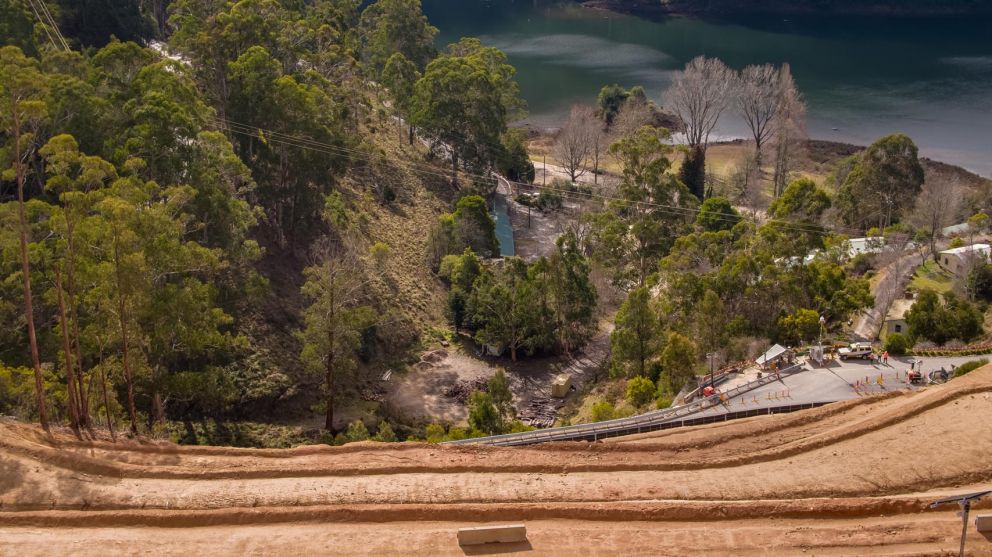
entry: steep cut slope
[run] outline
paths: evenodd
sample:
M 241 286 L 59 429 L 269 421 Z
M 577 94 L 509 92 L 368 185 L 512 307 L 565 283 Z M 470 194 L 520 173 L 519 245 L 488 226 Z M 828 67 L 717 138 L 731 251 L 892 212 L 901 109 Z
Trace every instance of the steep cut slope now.
M 560 555 L 576 551 L 573 531 L 587 533 L 586 548 L 593 552 L 689 554 L 738 549 L 737 554 L 794 554 L 807 547 L 824 554 L 935 554 L 955 548 L 959 521 L 951 512 L 927 513 L 926 503 L 940 495 L 992 485 L 992 365 L 965 377 L 921 392 L 841 403 L 806 412 L 708 427 L 676 430 L 608 443 L 568 443 L 523 448 L 459 447 L 416 444 L 355 444 L 337 448 L 312 446 L 286 450 L 235 449 L 143 443 L 86 443 L 60 436 L 48 437 L 32 426 L 0 421 L 0 535 L 25 555 L 42 533 L 51 545 L 94 554 L 118 542 L 129 551 L 207 547 L 224 554 L 289 548 L 383 554 L 459 552 L 452 533 L 457 527 L 482 522 L 525 520 L 531 526 L 533 550 Z M 164 545 L 178 536 L 162 534 L 159 528 L 193 528 L 177 547 Z M 972 544 L 978 554 L 991 554 L 992 544 L 975 534 Z M 773 550 L 761 540 L 777 540 Z

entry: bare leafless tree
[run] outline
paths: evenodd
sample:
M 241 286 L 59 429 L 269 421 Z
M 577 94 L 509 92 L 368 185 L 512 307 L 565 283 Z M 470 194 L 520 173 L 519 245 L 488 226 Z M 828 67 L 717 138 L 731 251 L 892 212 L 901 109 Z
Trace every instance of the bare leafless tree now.
M 651 124 L 653 120 L 653 113 L 652 108 L 647 102 L 638 102 L 632 99 L 624 103 L 616 116 L 610 129 L 612 140 L 615 141 L 631 135 L 643 126 Z
M 806 126 L 806 105 L 797 89 L 788 64 L 783 64 L 779 72 L 776 115 L 774 119 L 775 163 L 773 180 L 775 197 L 781 195 L 785 188 L 791 171 L 808 138 Z
M 745 207 L 750 210 L 752 218 L 756 218 L 758 213 L 767 207 L 767 202 L 762 188 L 761 171 L 754 153 L 745 152 L 735 170 L 728 179 L 727 186 L 722 193 L 729 198 L 736 204 Z
M 761 161 L 762 147 L 772 136 L 775 130 L 773 123 L 779 110 L 780 71 L 774 66 L 769 64 L 747 66 L 741 71 L 737 85 L 736 108 L 749 129 L 755 142 L 755 157 L 760 167 Z
M 715 128 L 721 116 L 732 100 L 736 82 L 736 74 L 719 59 L 700 56 L 689 62 L 683 71 L 677 73 L 669 88 L 664 92 L 664 105 L 678 116 L 682 122 L 685 141 L 690 147 L 705 150 L 711 134 Z
M 959 180 L 953 176 L 947 176 L 934 172 L 928 172 L 922 189 L 916 200 L 914 209 L 908 217 L 909 223 L 917 229 L 923 231 L 928 240 L 929 254 L 936 258 L 936 241 L 942 229 L 950 224 L 960 205 L 962 194 L 962 187 Z
M 573 183 L 587 171 L 589 161 L 593 157 L 601 124 L 596 117 L 593 108 L 582 105 L 574 105 L 570 112 L 569 118 L 561 130 L 553 147 L 552 153 L 557 162 L 564 167 L 569 175 Z

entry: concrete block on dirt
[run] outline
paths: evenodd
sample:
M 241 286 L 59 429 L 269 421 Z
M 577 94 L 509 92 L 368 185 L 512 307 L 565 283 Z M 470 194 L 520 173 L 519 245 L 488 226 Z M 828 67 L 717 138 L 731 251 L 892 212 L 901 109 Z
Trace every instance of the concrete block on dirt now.
M 992 515 L 985 515 L 976 517 L 975 522 L 976 527 L 979 532 L 985 533 L 992 532 Z
M 464 528 L 459 529 L 457 533 L 458 541 L 460 546 L 471 545 L 479 545 L 489 543 L 505 543 L 522 542 L 526 541 L 526 527 L 522 524 L 510 525 L 487 526 Z

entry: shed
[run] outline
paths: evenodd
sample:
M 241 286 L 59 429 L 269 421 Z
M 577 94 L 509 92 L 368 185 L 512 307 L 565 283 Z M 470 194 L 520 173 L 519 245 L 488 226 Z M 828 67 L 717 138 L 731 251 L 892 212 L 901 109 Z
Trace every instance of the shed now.
M 988 261 L 990 252 L 992 249 L 989 244 L 975 244 L 946 250 L 939 252 L 939 260 L 940 264 L 951 272 L 957 275 L 968 271 L 972 265 L 979 262 Z
M 767 367 L 777 362 L 787 359 L 791 354 L 790 350 L 778 344 L 775 344 L 764 353 L 756 359 L 756 363 L 760 366 Z
M 572 380 L 571 376 L 564 374 L 559 375 L 553 380 L 551 392 L 551 396 L 557 398 L 565 398 L 568 394 L 572 386 Z
M 908 333 L 908 325 L 904 317 L 914 303 L 913 299 L 900 298 L 893 301 L 885 318 L 881 334 L 882 338 L 886 338 L 889 334 L 896 333 L 904 334 Z
M 854 238 L 847 240 L 847 256 L 852 258 L 858 255 L 869 253 L 881 253 L 886 247 L 886 240 L 882 237 L 863 237 L 861 238 Z

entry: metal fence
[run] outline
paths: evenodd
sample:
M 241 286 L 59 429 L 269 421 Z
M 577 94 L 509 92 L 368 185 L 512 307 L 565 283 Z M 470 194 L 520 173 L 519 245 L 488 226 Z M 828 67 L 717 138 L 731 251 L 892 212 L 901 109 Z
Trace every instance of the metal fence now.
M 710 423 L 743 417 L 794 410 L 777 410 L 784 407 L 757 409 L 694 418 L 690 417 L 740 395 L 778 380 L 779 376 L 791 375 L 802 370 L 802 365 L 794 365 L 775 374 L 769 374 L 729 390 L 680 406 L 649 412 L 635 416 L 592 423 L 469 439 L 447 442 L 454 445 L 481 444 L 500 446 L 517 446 L 556 441 L 596 440 L 606 438 L 684 426 Z M 795 410 L 814 406 L 806 405 L 794 405 Z

